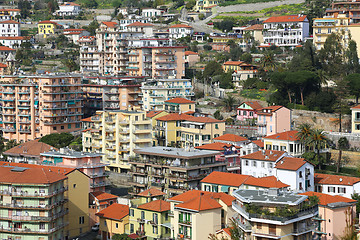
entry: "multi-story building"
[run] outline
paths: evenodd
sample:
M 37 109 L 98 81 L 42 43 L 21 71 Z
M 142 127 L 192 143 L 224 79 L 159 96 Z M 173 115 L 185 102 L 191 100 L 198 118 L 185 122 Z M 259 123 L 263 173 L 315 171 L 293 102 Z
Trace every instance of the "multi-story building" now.
M 257 119 L 257 110 L 259 110 L 262 108 L 263 108 L 259 102 L 257 101 L 247 101 L 249 102 L 245 102 L 241 103 L 237 109 L 237 119 L 240 121 L 256 121 Z
M 10 36 L 4 37 L 6 36 L 0 36 L 0 43 L 4 46 L 6 46 L 10 48 L 19 48 L 23 42 L 25 42 L 29 40 L 31 38 L 28 36 L 15 36 L 17 37 L 12 36 L 8 37 Z
M 179 148 L 165 147 L 158 146 L 156 147 L 152 147 L 137 149 L 134 152 L 138 154 L 139 157 L 130 162 L 131 166 L 132 183 L 135 193 L 141 192 L 148 187 L 151 186 L 158 188 L 166 192 L 169 197 L 183 192 L 190 189 L 194 189 L 200 186 L 200 180 L 213 171 L 226 171 L 226 163 L 222 162 L 216 162 L 215 157 L 218 153 L 215 151 L 201 150 L 203 151 Z
M 99 73 L 99 69 L 100 57 L 101 53 L 98 51 L 97 46 L 96 37 L 94 36 L 83 36 L 79 38 L 78 43 L 80 46 L 80 54 L 79 58 L 80 62 L 80 68 L 81 72 L 88 73 Z
M 142 10 L 141 8 L 141 13 L 142 17 L 147 18 L 153 18 L 160 17 L 164 12 L 165 11 L 160 9 L 154 8 L 143 8 Z
M 186 68 L 190 67 L 194 67 L 196 64 L 196 63 L 200 62 L 200 57 L 199 53 L 198 53 L 191 51 L 185 51 L 185 66 Z
M 89 208 L 90 226 L 92 226 L 96 223 L 99 223 L 99 217 L 95 214 L 115 203 L 118 203 L 118 196 L 108 193 L 100 191 L 96 191 L 98 192 L 90 192 L 89 195 Z
M 275 134 L 291 130 L 291 120 L 292 122 L 291 114 L 291 110 L 283 106 L 271 106 L 263 108 L 262 108 L 257 111 L 257 115 L 258 134 L 261 136 L 266 136 Z
M 95 125 L 94 128 L 89 131 L 83 132 L 83 150 L 86 152 L 95 152 L 103 154 L 102 162 L 108 164 L 107 168 L 112 171 L 125 173 L 129 171 L 130 167 L 129 161 L 131 156 L 134 156 L 134 150 L 139 148 L 150 147 L 152 144 L 152 128 L 150 120 L 146 118 L 146 112 L 119 110 L 117 111 L 98 111 L 96 116 L 91 118 Z
M 20 78 L 17 76 L 4 76 L 1 80 L 2 105 L 3 127 L 2 129 L 4 138 L 9 140 L 24 141 L 32 140 L 52 133 L 71 132 L 81 130 L 82 104 L 81 77 L 73 75 L 44 75 L 42 76 L 23 76 Z
M 252 41 L 259 42 L 259 43 L 263 43 L 263 31 L 262 31 L 264 26 L 262 25 L 264 24 L 256 24 L 247 27 L 243 29 L 244 34 L 247 34 L 245 33 L 249 32 L 251 37 L 253 38 Z
M 0 9 L 0 19 L 1 21 L 10 20 L 16 20 L 16 16 L 20 15 L 20 9 Z
M 316 192 L 325 193 L 331 195 L 339 195 L 344 197 L 351 198 L 353 194 L 358 193 L 360 193 L 360 178 L 338 175 L 316 173 L 315 176 L 315 190 Z
M 305 150 L 304 144 L 301 142 L 299 136 L 298 138 L 298 133 L 300 133 L 296 130 L 291 130 L 293 131 L 287 131 L 279 133 L 273 135 L 269 135 L 263 138 L 265 149 L 270 150 L 276 150 L 285 151 L 291 155 L 297 157 L 301 157 Z
M 244 231 L 244 239 L 248 240 L 253 239 L 272 238 L 280 239 L 280 238 L 292 240 L 299 239 L 312 239 L 312 235 L 313 225 L 312 218 L 318 215 L 318 205 L 312 201 L 308 201 L 308 196 L 299 195 L 293 192 L 281 191 L 279 189 L 259 190 L 240 189 L 233 192 L 233 196 L 237 199 L 232 203 L 232 207 L 236 213 L 234 219 L 238 227 Z
M 286 16 L 271 17 L 263 22 L 264 26 L 263 31 L 263 39 L 265 44 L 271 44 L 282 47 L 295 47 L 298 45 L 303 43 L 305 39 L 309 36 L 309 22 L 306 15 L 290 15 Z
M 191 190 L 176 196 L 169 199 L 172 214 L 171 223 L 173 227 L 173 233 L 172 238 L 178 239 L 207 240 L 210 234 L 215 234 L 216 231 L 230 224 L 230 219 L 234 214 L 235 212 L 232 208 L 232 203 L 235 199 L 234 197 L 221 192 L 219 193 L 209 192 L 197 190 Z
M 53 21 L 47 20 L 43 21 L 38 22 L 38 34 L 44 38 L 48 37 L 47 36 L 53 35 L 57 32 L 56 30 L 62 26 Z
M 121 110 L 140 109 L 142 101 L 141 96 L 141 82 L 142 78 L 128 77 L 109 77 L 96 76 L 92 77 L 84 77 L 83 82 L 82 89 L 84 93 L 84 116 L 91 116 L 95 115 L 96 111 L 101 110 Z
M 351 113 L 351 132 L 354 133 L 360 133 L 360 105 L 358 105 L 351 108 L 352 115 Z
M 67 239 L 68 233 L 64 230 L 68 223 L 67 218 L 68 210 L 65 204 L 68 199 L 65 198 L 66 185 L 64 181 L 68 178 L 61 174 L 54 172 L 49 172 L 42 169 L 4 166 L 0 166 L 0 195 L 1 201 L 0 205 L 1 209 L 0 220 L 0 235 L 2 239 L 7 239 L 11 238 L 18 239 L 28 239 L 32 238 L 51 239 Z
M 81 8 L 80 5 L 73 2 L 65 2 L 64 4 L 60 5 L 58 10 L 56 10 L 56 13 L 57 15 L 65 17 L 66 16 L 76 16 L 81 12 Z
M 6 46 L 0 46 L 0 61 L 1 63 L 5 63 L 10 53 L 11 54 L 15 54 L 16 50 L 8 47 Z
M 182 98 L 173 98 L 175 99 L 166 100 L 164 103 L 164 110 L 168 112 L 183 113 L 194 113 L 195 111 L 195 102 L 188 99 Z
M 107 184 L 106 177 L 109 176 L 105 171 L 105 167 L 106 165 L 100 162 L 102 155 L 97 153 L 79 152 L 68 149 L 61 148 L 60 151 L 53 150 L 42 153 L 40 159 L 43 164 L 53 164 L 57 166 L 61 166 L 73 168 L 78 169 L 85 174 L 90 177 L 90 192 L 105 191 L 105 187 Z
M 7 20 L 5 21 L 1 21 L 0 24 L 0 36 L 7 37 L 17 37 L 21 35 L 20 28 L 20 23 L 16 21 L 12 20 Z
M 143 83 L 141 89 L 143 96 L 142 98 L 143 108 L 145 111 L 154 110 L 163 110 L 164 102 L 165 101 L 170 99 L 179 97 L 189 99 L 194 95 L 192 83 L 191 79 L 173 79 L 170 78 L 166 79 L 159 79 L 148 81 Z
M 191 26 L 184 24 L 176 24 L 171 26 L 170 26 L 168 30 L 169 30 L 169 34 L 170 38 L 174 39 L 183 38 L 189 36 L 190 38 L 193 33 L 193 29 Z
M 99 231 L 101 235 L 101 239 L 106 240 L 111 239 L 113 235 L 118 234 L 123 234 L 128 233 L 129 215 L 129 206 L 115 203 L 97 213 L 96 214 L 99 218 Z
M 186 120 L 192 118 L 192 116 L 187 114 L 181 113 L 183 114 L 175 113 L 171 113 L 157 118 L 156 120 L 155 133 L 155 137 L 156 145 L 165 146 L 176 146 L 180 147 L 181 145 L 181 122 Z
M 331 8 L 326 9 L 325 14 L 330 17 L 336 17 L 339 15 L 345 14 L 346 15 L 350 18 L 352 23 L 356 23 L 355 24 L 360 22 L 360 10 L 359 5 L 360 7 L 360 1 L 358 0 L 344 0 L 346 1 L 333 2 Z

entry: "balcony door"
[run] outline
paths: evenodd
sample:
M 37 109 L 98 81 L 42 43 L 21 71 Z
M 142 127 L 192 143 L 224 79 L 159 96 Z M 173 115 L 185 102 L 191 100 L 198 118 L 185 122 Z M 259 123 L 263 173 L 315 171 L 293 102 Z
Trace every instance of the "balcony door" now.
M 270 224 L 269 225 L 269 234 L 272 235 L 276 235 L 276 225 Z

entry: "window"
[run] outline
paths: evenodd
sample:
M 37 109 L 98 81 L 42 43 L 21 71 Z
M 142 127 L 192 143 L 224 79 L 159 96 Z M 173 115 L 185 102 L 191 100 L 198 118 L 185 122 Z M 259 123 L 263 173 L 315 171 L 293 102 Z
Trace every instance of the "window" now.
M 212 192 L 218 192 L 218 186 L 212 186 Z
M 273 132 L 273 129 L 271 124 L 270 127 L 270 132 Z
M 218 124 L 215 124 L 215 129 L 219 129 Z
M 64 129 L 66 127 L 62 126 L 61 125 L 61 129 Z
M 262 229 L 262 223 L 257 223 L 257 229 Z
M 153 226 L 153 234 L 158 234 L 158 227 L 157 226 Z
M 153 222 L 157 224 L 158 222 L 158 214 L 157 213 L 153 213 Z
M 118 229 L 118 223 L 115 223 L 115 228 Z
M 268 166 L 269 168 L 273 168 L 273 164 L 271 163 L 269 163 Z
M 130 233 L 133 233 L 134 231 L 134 224 L 130 224 Z
M 252 165 L 255 167 L 257 166 L 257 162 L 255 161 L 254 160 Z
M 344 187 L 338 187 L 338 193 L 346 193 L 346 188 Z
M 300 171 L 299 174 L 299 178 L 300 178 L 304 177 L 302 175 L 302 171 Z
M 328 187 L 328 192 L 333 193 L 335 193 L 335 187 Z
M 189 105 L 189 109 L 191 109 L 191 105 Z
M 261 167 L 264 168 L 265 166 L 265 162 L 261 162 Z
M 80 216 L 82 217 L 79 217 L 79 224 L 84 224 L 84 216 Z
M 76 184 L 73 184 L 73 188 L 76 188 Z
M 45 229 L 45 223 L 40 223 L 40 224 L 39 228 L 43 230 Z
M 57 127 L 53 127 L 53 130 L 57 130 Z
M 104 220 L 104 221 L 104 225 L 106 228 L 107 224 L 106 220 Z
M 145 212 L 143 211 L 141 211 L 141 218 L 142 220 L 145 219 Z
M 132 216 L 134 216 L 134 209 L 130 209 L 129 215 Z
M 302 190 L 303 188 L 301 181 L 299 184 L 299 190 Z
M 71 129 L 71 124 L 68 124 L 68 129 Z
M 254 113 L 252 112 L 251 112 L 248 114 L 252 117 Z
M 266 150 L 271 150 L 272 145 L 268 144 L 266 144 Z
M 249 161 L 247 160 L 245 160 L 245 166 L 249 166 Z

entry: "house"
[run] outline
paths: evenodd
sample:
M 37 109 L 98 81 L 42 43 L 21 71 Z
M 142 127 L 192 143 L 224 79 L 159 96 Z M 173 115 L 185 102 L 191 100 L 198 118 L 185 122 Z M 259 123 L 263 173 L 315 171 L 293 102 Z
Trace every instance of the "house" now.
M 191 26 L 183 24 L 176 24 L 169 27 L 169 34 L 170 38 L 175 39 L 181 38 L 185 37 L 190 36 L 193 34 L 193 29 Z
M 160 16 L 163 16 L 161 15 L 165 12 L 163 10 L 154 8 L 143 8 L 141 11 L 141 15 L 145 18 L 156 18 Z
M 89 208 L 90 226 L 92 226 L 96 223 L 99 223 L 99 217 L 95 214 L 104 209 L 115 203 L 118 203 L 117 198 L 118 200 L 118 196 L 108 193 L 101 191 L 98 191 L 94 192 L 90 192 L 89 195 Z
M 115 203 L 97 213 L 96 214 L 99 218 L 100 225 L 99 226 L 99 231 L 101 235 L 101 239 L 106 240 L 110 240 L 114 234 L 122 234 L 127 233 L 127 226 L 129 223 L 129 206 L 121 204 Z
M 196 65 L 196 62 L 197 64 L 200 60 L 200 57 L 198 53 L 191 51 L 185 51 L 185 67 L 192 67 Z
M 19 17 L 20 15 L 20 9 L 0 9 L 0 19 L 1 21 L 10 20 L 16 20 L 18 15 Z
M 301 15 L 292 15 L 271 17 L 267 19 L 263 23 L 263 35 L 264 43 L 278 46 L 283 47 L 295 47 L 298 45 L 303 43 L 305 39 L 309 36 L 309 21 L 306 15 L 299 14 Z
M 360 105 L 358 105 L 351 108 L 352 115 L 351 113 L 351 129 L 352 133 L 360 133 Z
M 82 11 L 80 5 L 73 2 L 65 2 L 64 4 L 60 5 L 58 10 L 56 10 L 55 14 L 63 17 L 68 16 L 77 16 Z
M 15 49 L 20 47 L 23 42 L 30 40 L 30 38 L 26 36 L 0 36 L 0 43 L 4 46 Z
M 235 199 L 234 197 L 221 192 L 219 193 L 196 190 L 192 190 L 168 199 L 171 205 L 171 211 L 174 215 L 171 219 L 171 226 L 173 226 L 173 233 L 172 238 L 189 238 L 195 240 L 203 240 L 208 239 L 209 234 L 215 234 L 217 230 L 223 228 L 230 223 L 230 217 L 234 215 L 234 210 L 232 208 L 232 203 Z
M 140 236 L 145 236 L 149 239 L 157 239 L 170 238 L 171 234 L 170 215 L 170 203 L 161 199 L 155 200 L 142 204 L 135 206 L 130 207 L 130 225 L 129 223 L 130 234 L 135 233 Z
M 195 111 L 195 102 L 184 98 L 175 98 L 168 100 L 164 101 L 164 110 L 170 112 L 180 113 L 193 112 Z
M 150 188 L 139 193 L 135 195 L 136 197 L 136 199 L 132 200 L 132 203 L 138 204 L 137 205 L 151 202 L 157 200 L 164 200 L 166 193 L 163 192 L 157 188 L 159 186 L 154 186 Z
M 208 176 L 201 180 L 201 190 L 205 191 L 214 192 L 223 192 L 232 195 L 235 190 L 240 189 L 260 189 L 266 190 L 264 189 L 274 188 L 278 189 L 285 190 L 290 186 L 285 184 L 277 179 L 273 176 L 257 178 L 249 175 L 245 175 L 232 173 L 222 172 L 211 172 Z
M 278 239 L 282 238 L 291 240 L 300 239 L 312 239 L 313 221 L 312 219 L 318 215 L 318 204 L 308 201 L 309 196 L 299 195 L 293 192 L 281 191 L 278 189 L 256 190 L 244 189 L 237 189 L 233 194 L 236 200 L 233 202 L 232 207 L 236 213 L 233 218 L 237 225 L 244 233 L 244 239 L 248 240 L 253 239 L 258 239 L 264 237 L 273 239 L 274 238 Z M 279 214 L 277 213 L 280 209 L 284 211 L 284 214 Z
M 239 70 L 241 70 L 241 65 L 245 63 L 246 62 L 240 61 L 225 61 L 227 62 L 223 63 L 222 67 L 224 71 L 225 73 L 226 71 L 226 73 L 230 71 L 231 72 Z
M 75 44 L 78 44 L 79 39 L 84 36 L 89 36 L 90 34 L 89 32 L 84 29 L 64 29 L 63 32 L 64 35 L 71 41 Z
M 44 20 L 46 21 L 42 21 L 38 22 L 38 34 L 44 38 L 45 38 L 50 35 L 52 35 L 56 33 L 56 29 L 60 28 L 60 25 L 58 23 L 48 20 Z
M 240 105 L 237 109 L 237 120 L 242 121 L 250 120 L 255 121 L 257 120 L 257 110 L 263 108 L 259 102 L 255 101 L 247 101 L 249 102 L 244 102 L 240 104 Z
M 256 25 L 252 25 L 247 27 L 242 31 L 246 34 L 248 32 L 249 32 L 251 37 L 252 37 L 255 42 L 263 43 L 263 24 L 254 24 Z
M 330 195 L 322 193 L 314 192 L 306 192 L 299 195 L 314 196 L 318 197 L 319 201 L 318 208 L 319 206 L 318 215 L 315 219 L 314 217 L 316 229 L 313 231 L 315 235 L 319 239 L 337 239 L 340 237 L 344 236 L 344 232 L 347 227 L 347 224 L 355 222 L 356 216 L 356 205 L 357 201 L 352 199 L 336 195 Z
M 271 135 L 269 135 L 263 138 L 265 149 L 270 150 L 276 150 L 285 151 L 293 156 L 297 157 L 301 157 L 305 150 L 304 144 L 300 142 L 300 140 L 298 136 L 298 131 L 296 130 L 290 130 L 292 131 L 287 131 Z
M 218 5 L 219 1 L 217 0 L 213 0 L 209 1 L 205 0 L 196 0 L 196 4 L 193 9 L 196 12 L 207 12 L 211 11 L 211 8 Z
M 0 46 L 0 61 L 1 63 L 5 63 L 10 53 L 11 53 L 15 54 L 16 50 L 6 46 Z
M 271 135 L 282 132 L 291 130 L 291 120 L 292 122 L 291 114 L 291 110 L 283 106 L 271 106 L 263 108 L 262 108 L 257 111 L 258 119 L 257 117 L 258 133 L 261 136 L 266 136 Z
M 57 150 L 57 149 L 45 143 L 41 142 L 39 142 L 39 139 L 34 140 L 28 141 L 12 148 L 2 153 L 5 157 L 6 156 L 8 161 L 10 162 L 21 163 L 38 164 L 41 162 L 40 159 L 40 154 L 54 149 Z
M 230 47 L 227 43 L 231 40 L 235 42 L 237 44 L 239 44 L 242 39 L 240 38 L 236 35 L 224 36 L 217 35 L 215 36 L 211 36 L 209 37 L 213 40 L 212 41 L 210 44 L 210 45 L 212 48 L 212 50 L 219 51 L 225 51 L 229 52 L 230 51 Z
M 139 32 L 143 33 L 144 36 L 151 36 L 153 35 L 153 31 L 154 25 L 149 23 L 135 22 L 126 26 L 127 31 L 132 32 Z
M 315 190 L 316 192 L 325 193 L 331 195 L 338 195 L 349 198 L 355 193 L 360 193 L 360 178 L 338 175 L 316 173 L 314 176 L 315 178 Z
M 10 69 L 9 68 L 7 64 L 0 63 L 0 74 L 4 75 L 8 74 Z
M 230 144 L 232 144 L 236 146 L 241 146 L 241 145 L 246 143 L 250 141 L 246 138 L 238 135 L 232 134 L 227 134 L 229 133 L 222 135 L 217 137 L 212 140 L 215 142 L 220 142 Z
M 239 70 L 235 70 L 232 75 L 232 81 L 235 87 L 238 88 L 242 89 L 245 81 L 250 78 L 255 78 L 257 75 L 257 67 L 251 64 L 243 63 L 242 63 Z
M 232 228 L 225 228 L 218 230 L 215 235 L 218 238 L 216 239 L 231 240 L 231 231 L 230 229 Z
M 5 37 L 17 37 L 21 35 L 20 27 L 20 23 L 16 21 L 12 20 L 7 20 L 5 21 L 1 21 L 0 24 L 0 36 Z

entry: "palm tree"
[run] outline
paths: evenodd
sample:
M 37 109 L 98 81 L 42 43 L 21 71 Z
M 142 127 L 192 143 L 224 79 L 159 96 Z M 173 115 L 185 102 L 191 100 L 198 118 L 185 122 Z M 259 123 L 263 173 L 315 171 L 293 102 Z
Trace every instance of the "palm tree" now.
M 231 112 L 233 109 L 233 107 L 235 103 L 235 99 L 232 95 L 228 95 L 227 97 L 223 99 L 223 101 L 225 108 L 228 112 Z
M 338 173 L 340 169 L 341 160 L 342 156 L 342 152 L 343 150 L 347 150 L 349 147 L 349 143 L 347 138 L 345 137 L 341 137 L 338 141 L 339 155 L 338 157 L 337 168 L 336 172 Z
M 261 59 L 260 66 L 266 71 L 275 71 L 277 67 L 277 65 L 275 59 L 274 53 L 271 51 L 266 51 Z
M 306 145 L 312 147 L 317 156 L 317 159 L 319 163 L 319 169 L 321 169 L 320 154 L 320 150 L 326 146 L 329 141 L 327 137 L 325 135 L 323 129 L 312 129 L 311 132 L 310 137 L 309 135 L 306 139 Z
M 312 129 L 310 124 L 308 123 L 303 123 L 298 127 L 298 131 L 297 136 L 302 144 L 305 146 L 305 150 L 306 148 L 306 142 L 308 138 L 311 134 Z

